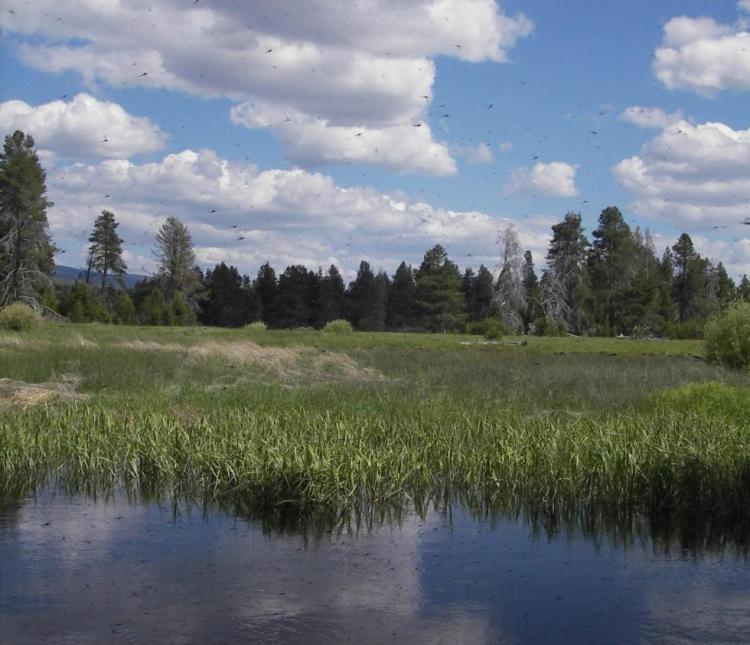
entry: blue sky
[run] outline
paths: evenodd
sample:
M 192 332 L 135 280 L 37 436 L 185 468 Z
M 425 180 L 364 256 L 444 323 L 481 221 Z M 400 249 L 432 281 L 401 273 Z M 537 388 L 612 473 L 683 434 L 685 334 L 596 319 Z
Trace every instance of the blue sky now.
M 750 228 L 741 222 L 750 215 L 750 2 L 744 0 L 632 2 L 626 3 L 463 0 L 371 0 L 354 5 L 338 0 L 227 3 L 214 0 L 81 0 L 62 7 L 53 0 L 7 0 L 0 19 L 3 30 L 0 123 L 5 134 L 19 127 L 35 136 L 48 176 L 51 228 L 65 264 L 81 265 L 90 224 L 103 207 L 113 210 L 120 222 L 131 272 L 153 271 L 152 235 L 166 216 L 175 214 L 189 225 L 202 266 L 225 259 L 251 274 L 267 259 L 279 269 L 296 261 L 314 267 L 335 262 L 350 275 L 363 257 L 391 272 L 402 258 L 417 265 L 428 246 L 441 241 L 459 265 L 498 264 L 497 233 L 512 222 L 541 265 L 550 227 L 568 211 L 580 211 L 589 232 L 603 207 L 618 204 L 631 224 L 651 229 L 658 252 L 687 230 L 705 255 L 724 262 L 735 277 L 750 271 Z

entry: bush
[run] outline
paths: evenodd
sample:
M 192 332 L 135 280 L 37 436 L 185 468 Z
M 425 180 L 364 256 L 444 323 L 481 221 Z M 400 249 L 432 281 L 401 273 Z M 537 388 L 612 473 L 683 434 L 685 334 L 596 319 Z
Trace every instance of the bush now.
M 565 336 L 566 332 L 565 328 L 561 325 L 552 321 L 545 316 L 541 316 L 534 321 L 534 335 L 539 336 L 558 337 Z
M 261 321 L 256 321 L 245 326 L 245 329 L 255 332 L 261 332 L 266 331 L 267 327 L 265 323 Z
M 27 331 L 32 329 L 37 326 L 41 322 L 41 318 L 38 313 L 28 306 L 20 302 L 16 302 L 0 310 L 0 328 L 17 331 Z
M 353 328 L 350 322 L 346 320 L 340 319 L 336 319 L 327 323 L 323 329 L 324 332 L 327 332 L 341 334 L 348 334 L 353 332 Z
M 486 339 L 491 340 L 499 340 L 507 331 L 502 322 L 496 319 L 488 318 L 483 321 L 483 334 Z
M 508 329 L 498 318 L 489 317 L 479 321 L 475 321 L 471 322 L 466 325 L 466 333 L 474 335 L 481 335 L 490 340 L 495 340 L 510 333 Z
M 721 314 L 711 319 L 704 330 L 706 353 L 708 360 L 735 369 L 750 369 L 750 303 L 736 302 L 731 305 Z

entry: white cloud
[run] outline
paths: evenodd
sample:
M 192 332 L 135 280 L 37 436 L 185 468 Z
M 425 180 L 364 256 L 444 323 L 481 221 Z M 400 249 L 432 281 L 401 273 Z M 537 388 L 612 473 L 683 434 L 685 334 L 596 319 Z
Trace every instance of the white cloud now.
M 37 0 L 0 15 L 0 26 L 7 32 L 30 36 L 17 52 L 27 65 L 46 72 L 78 71 L 89 84 L 103 82 L 115 87 L 167 88 L 207 97 L 225 96 L 240 103 L 254 103 L 279 116 L 263 126 L 256 119 L 237 119 L 248 127 L 268 127 L 278 131 L 291 159 L 300 159 L 310 166 L 323 163 L 357 161 L 434 174 L 454 173 L 455 165 L 444 145 L 434 141 L 428 129 L 409 135 L 410 151 L 425 141 L 427 149 L 414 157 L 391 153 L 383 143 L 405 134 L 405 128 L 425 119 L 436 72 L 431 58 L 442 54 L 468 61 L 504 61 L 517 40 L 530 34 L 533 25 L 524 15 L 507 16 L 493 0 L 370 0 L 358 4 L 343 0 L 311 0 L 294 4 L 253 1 L 231 3 L 185 2 L 181 0 L 132 0 L 118 3 L 89 0 L 71 4 L 50 0 Z M 348 128 L 369 131 L 370 144 L 350 145 Z M 294 126 L 281 125 L 290 113 L 299 116 Z M 308 145 L 297 144 L 295 136 L 301 133 Z
M 486 164 L 494 162 L 494 156 L 491 148 L 489 144 L 485 142 L 481 142 L 476 145 L 454 145 L 450 147 L 451 152 L 457 156 L 462 158 L 469 163 L 474 164 Z
M 99 157 L 104 158 L 129 157 L 136 154 L 153 152 L 164 147 L 166 137 L 162 131 L 147 118 L 132 116 L 116 103 L 101 101 L 87 94 L 79 94 L 68 102 L 58 100 L 34 107 L 20 100 L 12 100 L 0 103 L 0 130 L 8 132 L 18 129 L 32 135 L 42 154 L 49 158 L 50 154 L 65 157 Z
M 52 171 L 48 184 L 50 198 L 55 204 L 48 213 L 56 244 L 71 251 L 67 257 L 81 263 L 86 236 L 96 214 L 104 207 L 114 211 L 121 225 L 120 231 L 133 258 L 147 258 L 155 231 L 167 216 L 174 215 L 184 220 L 193 234 L 199 259 L 209 266 L 223 258 L 252 273 L 268 258 L 278 269 L 295 262 L 312 267 L 334 263 L 350 273 L 363 257 L 392 272 L 402 259 L 418 264 L 427 248 L 440 241 L 460 265 L 496 264 L 497 251 L 493 243 L 498 230 L 509 220 L 476 211 L 452 211 L 398 194 L 385 194 L 367 186 L 346 188 L 336 185 L 331 176 L 299 170 L 260 170 L 251 164 L 228 161 L 209 151 L 185 151 L 167 156 L 158 162 L 138 164 L 123 160 L 107 160 L 94 164 L 75 164 Z M 520 228 L 521 242 L 540 258 L 545 251 L 549 232 L 524 224 Z M 151 270 L 148 264 L 130 266 L 134 272 Z
M 429 126 L 422 121 L 400 125 L 371 128 L 346 126 L 332 126 L 322 119 L 313 119 L 291 109 L 275 109 L 246 102 L 232 108 L 230 115 L 232 122 L 250 127 L 272 127 L 282 140 L 287 157 L 296 164 L 306 167 L 313 167 L 328 163 L 344 163 L 349 162 L 375 164 L 384 164 L 398 171 L 440 175 L 456 174 L 456 164 L 445 145 L 434 141 Z
M 743 11 L 750 12 L 750 0 L 739 0 L 738 5 L 738 10 Z
M 567 197 L 576 196 L 578 192 L 575 183 L 575 177 L 578 167 L 577 165 L 561 162 L 542 163 L 538 162 L 531 168 L 517 168 L 511 171 L 510 179 L 503 188 L 503 194 L 507 195 L 516 194 L 529 194 Z
M 735 225 L 750 213 L 750 130 L 735 130 L 722 123 L 707 123 L 696 125 L 684 120 L 667 124 L 663 130 L 643 147 L 641 154 L 622 161 L 613 168 L 614 177 L 636 198 L 633 208 L 644 215 L 668 218 L 682 225 Z
M 620 116 L 621 120 L 643 127 L 650 128 L 664 128 L 683 119 L 682 112 L 668 113 L 660 108 L 649 108 L 637 106 L 632 106 L 625 109 Z
M 655 74 L 667 88 L 688 90 L 709 96 L 725 89 L 750 90 L 750 34 L 746 21 L 740 20 L 734 25 L 719 23 L 709 17 L 693 18 L 682 16 L 671 19 L 665 25 L 662 45 L 655 52 L 653 66 Z M 746 8 L 746 1 L 739 7 Z

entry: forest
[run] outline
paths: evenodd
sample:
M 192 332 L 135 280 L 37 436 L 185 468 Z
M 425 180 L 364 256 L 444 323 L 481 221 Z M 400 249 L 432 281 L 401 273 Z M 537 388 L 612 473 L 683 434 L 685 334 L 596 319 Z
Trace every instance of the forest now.
M 602 209 L 595 229 L 587 236 L 579 213 L 569 212 L 554 227 L 544 264 L 537 267 L 530 251 L 522 249 L 514 226 L 499 231 L 497 267 L 466 268 L 463 274 L 440 243 L 427 250 L 419 267 L 402 262 L 392 274 L 375 270 L 367 260 L 361 262 L 355 278 L 347 285 L 337 266 L 315 269 L 293 264 L 279 273 L 267 261 L 253 277 L 242 274 L 238 268 L 224 262 L 205 270 L 198 266 L 189 229 L 177 217 L 169 216 L 155 235 L 153 252 L 159 270 L 127 290 L 122 279 L 128 268 L 122 253 L 128 241 L 119 236 L 116 214 L 107 210 L 92 218 L 86 266 L 72 285 L 54 280 L 56 248 L 48 230 L 45 174 L 30 136 L 19 130 L 5 137 L 0 170 L 0 307 L 19 300 L 49 313 L 60 314 L 71 321 L 169 326 L 198 324 L 223 327 L 240 327 L 259 322 L 270 328 L 322 328 L 330 321 L 345 319 L 359 331 L 411 331 L 510 334 L 700 338 L 706 321 L 736 299 L 750 302 L 750 282 L 745 274 L 737 285 L 721 262 L 700 256 L 687 232 L 659 254 L 647 229 L 631 228 L 615 205 Z

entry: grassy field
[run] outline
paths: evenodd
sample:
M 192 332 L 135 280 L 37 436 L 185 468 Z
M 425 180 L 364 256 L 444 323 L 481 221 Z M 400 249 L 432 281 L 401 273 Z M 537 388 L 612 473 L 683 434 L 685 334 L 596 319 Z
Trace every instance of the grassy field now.
M 509 338 L 492 345 L 470 336 L 360 333 L 337 335 L 311 331 L 266 331 L 66 325 L 49 325 L 29 333 L 0 332 L 0 496 L 14 497 L 50 484 L 75 491 L 102 492 L 121 485 L 140 495 L 175 494 L 233 505 L 251 514 L 286 509 L 307 513 L 368 515 L 458 500 L 476 512 L 517 511 L 549 517 L 700 517 L 715 521 L 750 521 L 750 376 L 704 363 L 701 342 L 560 338 Z

